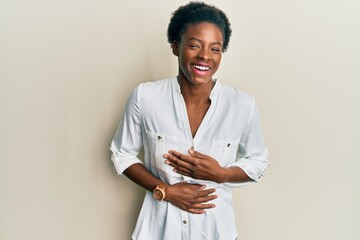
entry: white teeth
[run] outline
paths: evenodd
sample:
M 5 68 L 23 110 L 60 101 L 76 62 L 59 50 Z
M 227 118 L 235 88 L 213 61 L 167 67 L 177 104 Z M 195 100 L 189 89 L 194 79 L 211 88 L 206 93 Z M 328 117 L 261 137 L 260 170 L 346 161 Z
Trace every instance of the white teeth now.
M 199 70 L 206 71 L 208 71 L 210 68 L 206 66 L 194 65 L 193 66 L 193 67 Z

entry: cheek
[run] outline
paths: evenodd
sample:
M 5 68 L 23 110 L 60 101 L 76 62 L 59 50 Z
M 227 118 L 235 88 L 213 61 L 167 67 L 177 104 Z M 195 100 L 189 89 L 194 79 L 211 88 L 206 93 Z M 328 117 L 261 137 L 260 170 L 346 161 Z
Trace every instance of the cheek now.
M 215 62 L 216 68 L 218 68 L 221 62 L 221 56 L 217 58 L 216 57 Z
M 179 60 L 179 69 L 182 73 L 183 74 L 188 78 L 189 78 L 190 72 L 191 70 L 187 63 L 187 61 L 186 61 L 182 58 L 179 57 L 178 62 Z
M 183 70 L 187 69 L 186 68 L 186 60 L 185 62 L 183 58 L 179 58 L 179 67 Z
M 220 55 L 215 58 L 216 60 L 215 61 L 217 62 L 217 66 L 218 64 L 219 66 L 222 59 L 222 55 Z
M 183 55 L 180 57 L 179 56 L 179 61 L 180 67 L 184 70 L 188 70 L 189 68 L 189 62 L 187 56 Z

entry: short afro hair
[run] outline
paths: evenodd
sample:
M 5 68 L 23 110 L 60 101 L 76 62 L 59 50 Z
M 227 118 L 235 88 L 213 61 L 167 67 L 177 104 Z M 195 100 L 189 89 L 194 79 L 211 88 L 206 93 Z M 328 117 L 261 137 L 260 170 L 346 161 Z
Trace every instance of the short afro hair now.
M 186 30 L 189 25 L 193 25 L 205 22 L 212 23 L 216 25 L 222 31 L 223 37 L 223 46 L 222 51 L 224 52 L 227 50 L 232 30 L 231 29 L 229 20 L 224 12 L 216 7 L 211 5 L 208 5 L 202 2 L 191 2 L 187 4 L 182 6 L 181 6 L 173 13 L 168 26 L 167 35 L 168 42 L 171 44 L 175 41 L 180 43 L 181 36 Z

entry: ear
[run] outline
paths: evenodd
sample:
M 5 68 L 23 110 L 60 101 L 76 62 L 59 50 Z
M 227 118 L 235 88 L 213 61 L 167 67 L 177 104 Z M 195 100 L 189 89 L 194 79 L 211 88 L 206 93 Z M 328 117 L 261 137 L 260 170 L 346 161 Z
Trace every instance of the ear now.
M 172 51 L 175 56 L 179 56 L 179 46 L 178 42 L 174 41 L 173 41 L 171 45 Z

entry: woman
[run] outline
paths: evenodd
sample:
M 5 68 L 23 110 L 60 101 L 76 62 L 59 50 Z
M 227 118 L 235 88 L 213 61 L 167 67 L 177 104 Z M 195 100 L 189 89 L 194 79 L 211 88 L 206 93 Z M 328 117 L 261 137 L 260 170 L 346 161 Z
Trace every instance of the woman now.
M 178 73 L 177 77 L 141 84 L 134 90 L 127 103 L 126 110 L 111 145 L 112 159 L 119 174 L 123 174 L 142 187 L 148 190 L 132 238 L 141 240 L 214 239 L 236 239 L 237 235 L 233 209 L 231 187 L 237 187 L 260 180 L 269 164 L 260 126 L 258 112 L 253 97 L 221 83 L 213 78 L 221 62 L 222 53 L 227 49 L 231 33 L 230 24 L 225 14 L 216 7 L 197 2 L 192 2 L 174 11 L 168 29 L 168 39 L 173 53 L 178 59 Z M 144 147 L 145 155 L 144 164 L 137 158 L 140 148 Z

